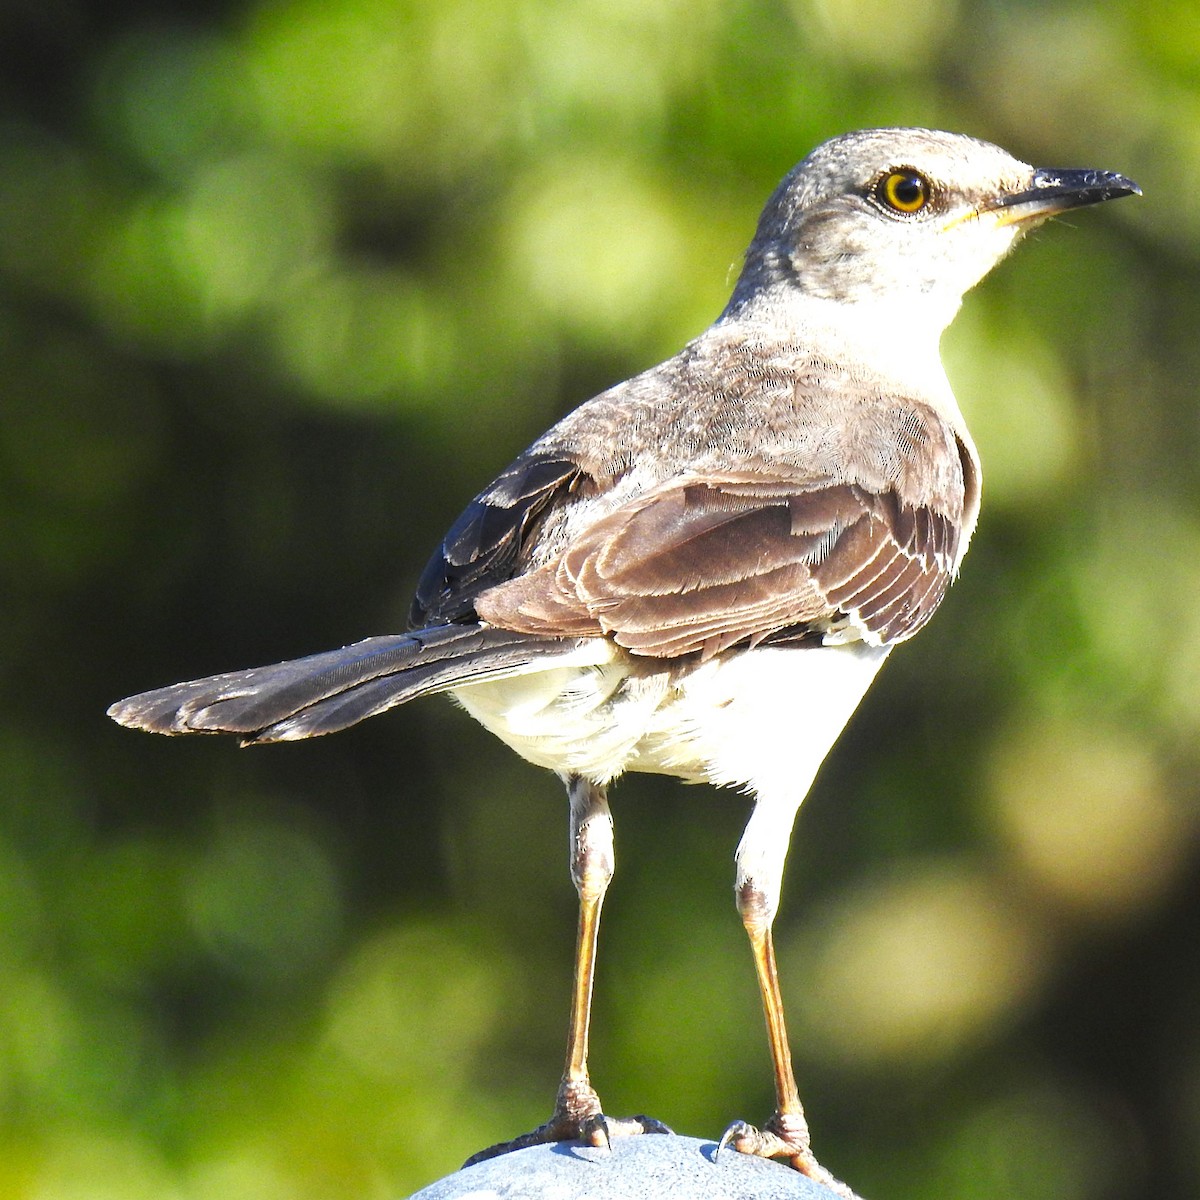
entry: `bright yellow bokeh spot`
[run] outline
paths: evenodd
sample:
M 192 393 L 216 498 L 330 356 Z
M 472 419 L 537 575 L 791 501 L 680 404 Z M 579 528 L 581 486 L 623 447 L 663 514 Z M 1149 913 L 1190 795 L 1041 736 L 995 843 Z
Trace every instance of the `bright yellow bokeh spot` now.
M 992 814 L 1005 847 L 1036 890 L 1068 914 L 1106 920 L 1142 910 L 1170 885 L 1191 843 L 1183 813 L 1173 801 L 1145 744 L 1127 733 L 1092 720 L 1084 721 L 1051 718 L 1019 727 L 999 739 L 990 756 L 988 796 Z
M 806 1045 L 864 1064 L 884 1063 L 898 1058 L 939 1059 L 981 1039 L 1028 1001 L 1042 979 L 1046 966 L 1040 937 L 989 877 L 963 864 L 931 864 L 881 882 L 865 884 L 846 893 L 838 905 L 809 935 L 788 944 L 781 953 L 807 1016 Z
M 654 181 L 619 159 L 565 160 L 530 179 L 516 191 L 506 224 L 506 242 L 512 279 L 561 324 L 589 339 L 606 340 L 617 334 L 654 325 L 662 318 L 662 305 L 677 294 L 676 273 L 687 254 L 687 239 L 668 196 Z

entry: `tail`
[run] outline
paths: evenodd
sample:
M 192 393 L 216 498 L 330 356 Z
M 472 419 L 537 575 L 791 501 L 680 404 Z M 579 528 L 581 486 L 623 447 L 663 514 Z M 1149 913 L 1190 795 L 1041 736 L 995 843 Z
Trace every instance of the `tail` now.
M 560 664 L 592 639 L 540 638 L 477 625 L 442 625 L 405 634 L 373 637 L 336 650 L 262 667 L 226 673 L 164 687 L 119 701 L 106 711 L 120 725 L 164 734 L 229 732 L 243 735 L 242 744 L 306 738 L 340 730 L 415 697 Z

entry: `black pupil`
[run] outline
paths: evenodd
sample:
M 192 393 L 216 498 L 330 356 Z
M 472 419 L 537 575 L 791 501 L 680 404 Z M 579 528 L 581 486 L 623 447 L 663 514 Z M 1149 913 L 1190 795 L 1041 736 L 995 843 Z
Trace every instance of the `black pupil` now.
M 893 183 L 893 196 L 898 203 L 906 207 L 914 207 L 920 204 L 924 197 L 924 184 L 922 179 L 913 173 L 898 177 Z

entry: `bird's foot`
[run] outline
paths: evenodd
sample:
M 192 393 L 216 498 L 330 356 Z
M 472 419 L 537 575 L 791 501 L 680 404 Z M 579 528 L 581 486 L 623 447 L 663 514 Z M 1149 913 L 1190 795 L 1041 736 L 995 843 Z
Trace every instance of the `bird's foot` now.
M 802 1114 L 784 1114 L 776 1112 L 761 1130 L 745 1121 L 734 1121 L 724 1133 L 718 1146 L 717 1154 L 729 1147 L 741 1153 L 770 1158 L 782 1157 L 787 1159 L 789 1165 L 846 1200 L 861 1200 L 855 1192 L 835 1177 L 817 1161 L 811 1150 L 807 1124 Z
M 564 1081 L 560 1087 L 553 1114 L 547 1122 L 532 1131 L 486 1148 L 473 1155 L 464 1163 L 464 1168 L 518 1149 L 554 1142 L 579 1141 L 594 1147 L 609 1148 L 615 1138 L 648 1134 L 668 1134 L 672 1132 L 666 1125 L 652 1118 L 640 1115 L 628 1118 L 612 1118 L 603 1113 L 598 1096 L 590 1084 Z

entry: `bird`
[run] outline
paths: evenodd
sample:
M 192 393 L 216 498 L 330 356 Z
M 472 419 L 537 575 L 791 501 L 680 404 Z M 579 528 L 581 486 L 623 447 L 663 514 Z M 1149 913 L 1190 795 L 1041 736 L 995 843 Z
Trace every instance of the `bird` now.
M 720 1147 L 780 1159 L 847 1198 L 855 1194 L 815 1158 L 792 1064 L 772 934 L 794 819 L 824 759 L 894 647 L 924 628 L 956 577 L 978 521 L 982 474 L 978 454 L 940 360 L 939 341 L 965 296 L 1033 226 L 1067 210 L 1141 192 L 1132 180 L 1111 170 L 1034 168 L 993 144 L 961 134 L 913 127 L 853 131 L 822 143 L 784 177 L 762 211 L 729 302 L 714 323 L 672 357 L 582 403 L 534 442 L 470 502 L 448 531 L 419 579 L 407 629 L 298 659 L 167 686 L 117 702 L 108 713 L 122 725 L 165 734 L 232 733 L 248 744 L 304 739 L 340 730 L 419 696 L 444 692 L 519 755 L 558 774 L 567 791 L 571 874 L 580 906 L 565 1064 L 551 1117 L 543 1126 L 474 1156 L 576 1137 L 600 1146 L 621 1135 L 668 1131 L 659 1121 L 606 1115 L 588 1071 L 591 1002 L 601 909 L 614 869 L 614 834 L 607 789 L 625 771 L 656 773 L 748 792 L 754 804 L 735 854 L 735 905 L 750 941 L 774 1072 L 776 1110 L 761 1127 L 735 1120 Z

